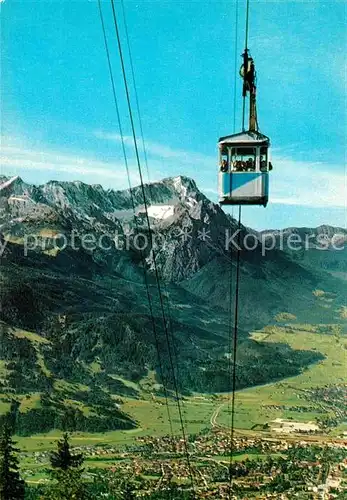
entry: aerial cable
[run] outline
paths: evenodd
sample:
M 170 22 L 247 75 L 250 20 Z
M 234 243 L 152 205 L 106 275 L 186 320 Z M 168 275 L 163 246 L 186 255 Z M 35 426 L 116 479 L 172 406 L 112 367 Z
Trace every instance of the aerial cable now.
M 229 469 L 229 485 L 230 483 L 229 491 L 231 491 L 232 475 L 232 466 L 233 444 L 233 437 L 231 416 L 232 412 L 232 402 L 233 400 L 231 395 L 233 388 L 233 375 L 232 364 L 234 356 L 232 355 L 233 349 L 233 342 L 232 338 L 233 327 L 232 323 L 233 303 L 233 251 L 232 246 L 230 251 L 229 282 L 229 300 L 228 323 L 228 389 L 229 393 L 228 402 L 229 428 L 230 428 L 229 443 L 229 454 L 230 458 Z
M 245 50 L 248 50 L 248 44 L 249 26 L 249 6 L 250 0 L 246 0 L 246 22 L 245 39 Z
M 101 5 L 101 0 L 98 0 L 98 4 L 101 23 L 107 60 L 111 84 L 113 97 L 115 106 L 118 125 L 119 130 L 121 139 L 122 151 L 127 175 L 127 179 L 130 192 L 132 200 L 133 202 L 133 195 L 132 191 L 128 161 L 125 147 L 125 143 L 124 138 L 121 121 L 118 102 L 116 91 L 115 82 L 112 67 L 110 53 L 106 33 L 104 18 Z
M 246 103 L 246 99 L 247 98 L 243 97 L 243 101 L 242 114 L 242 130 L 244 133 L 245 129 L 245 113 Z
M 138 95 L 133 60 L 128 29 L 128 27 L 125 9 L 124 0 L 121 0 L 122 12 L 127 46 L 133 84 L 137 111 L 139 123 L 141 139 L 142 142 L 143 156 L 145 163 L 148 182 L 150 182 L 150 174 L 148 162 L 147 148 L 146 147 L 144 136 L 142 120 Z M 171 340 L 173 352 L 173 357 L 175 365 L 177 381 L 179 382 L 178 353 L 176 349 L 172 326 L 171 310 L 170 307 L 168 294 L 163 277 L 161 277 L 162 283 L 162 287 L 166 301 L 167 313 L 167 321 L 169 330 L 171 334 Z M 148 186 L 150 197 L 152 203 L 152 191 L 150 183 Z M 182 407 L 184 403 L 182 399 Z
M 233 474 L 234 442 L 235 420 L 235 406 L 236 384 L 236 369 L 237 359 L 238 337 L 239 302 L 240 274 L 240 256 L 241 248 L 240 250 L 241 238 L 241 205 L 239 205 L 238 224 L 238 246 L 237 250 L 235 294 L 234 317 L 233 355 L 232 362 L 233 367 L 232 374 L 232 390 L 231 413 L 230 445 L 229 468 L 229 498 L 231 498 L 231 494 Z M 249 6 L 250 0 L 246 0 L 246 15 L 245 38 L 245 52 L 248 51 L 249 21 Z M 242 119 L 242 130 L 245 131 L 245 116 L 246 96 L 243 94 Z M 244 67 L 244 71 L 248 70 Z
M 134 68 L 132 55 L 129 36 L 126 16 L 124 4 L 124 0 L 121 0 L 122 12 L 126 38 L 127 45 L 131 71 L 134 89 L 135 99 L 137 110 L 138 117 L 139 121 L 140 132 L 142 143 L 143 152 L 146 169 L 147 177 L 148 182 L 150 182 L 150 178 L 148 162 L 147 152 L 145 144 L 142 121 L 141 117 L 139 100 L 138 95 Z
M 173 383 L 176 396 L 179 416 L 187 463 L 190 475 L 191 482 L 194 492 L 194 480 L 189 455 L 186 436 L 184 426 L 182 411 L 178 391 L 178 387 L 173 364 L 173 359 L 167 325 L 165 315 L 164 306 L 160 284 L 159 275 L 157 266 L 150 224 L 145 190 L 144 187 L 143 178 L 136 135 L 133 115 L 124 61 L 123 53 L 118 26 L 117 17 L 114 0 L 111 0 L 113 18 L 119 53 L 121 64 L 124 84 L 133 138 L 135 152 L 138 168 L 140 178 L 141 188 L 143 198 L 150 241 L 152 250 L 154 267 L 157 285 L 158 289 L 160 306 L 163 319 L 163 325 L 167 343 L 169 360 L 173 378 Z
M 234 441 L 235 419 L 235 407 L 236 385 L 236 371 L 237 359 L 238 337 L 239 302 L 240 282 L 240 264 L 241 242 L 241 205 L 239 205 L 238 224 L 238 234 L 236 272 L 235 296 L 234 317 L 234 325 L 233 348 L 233 362 L 232 385 L 232 403 L 231 426 L 231 442 L 230 465 L 230 478 L 232 484 L 232 468 L 234 453 Z
M 249 27 L 249 6 L 250 0 L 246 0 L 246 12 L 245 33 L 245 52 L 248 51 L 248 47 Z M 242 130 L 245 131 L 245 113 L 246 101 L 246 97 L 244 94 L 243 99 L 242 122 Z M 245 71 L 249 70 L 247 69 L 249 68 L 244 68 Z
M 140 132 L 141 140 L 142 144 L 143 156 L 145 162 L 147 177 L 148 182 L 150 182 L 150 174 L 148 160 L 147 150 L 145 142 L 143 128 L 143 124 L 141 114 L 138 94 L 136 82 L 135 73 L 132 54 L 129 35 L 128 26 L 125 9 L 124 0 L 121 0 L 122 13 L 126 40 L 133 84 L 137 112 L 139 123 Z M 174 347 L 174 340 L 172 332 L 172 325 L 170 308 L 168 295 L 163 278 L 161 278 L 162 282 L 162 288 L 164 292 L 164 297 L 166 298 L 168 321 L 169 328 L 171 333 L 173 349 Z M 174 349 L 174 351 L 176 362 L 176 373 L 178 374 L 177 354 Z M 152 198 L 151 184 L 148 185 L 150 197 Z
M 230 454 L 229 473 L 229 498 L 231 494 L 232 480 L 232 467 L 233 445 L 233 427 L 231 419 L 231 415 L 233 411 L 233 399 L 231 395 L 233 388 L 232 354 L 233 348 L 232 334 L 233 328 L 232 322 L 233 304 L 233 250 L 231 246 L 230 255 L 230 263 L 229 270 L 230 268 L 229 281 L 229 315 L 228 338 L 228 368 L 229 386 L 228 409 L 230 434 L 229 439 Z M 233 124 L 233 132 L 236 133 L 236 114 L 237 92 L 237 81 L 238 49 L 238 0 L 236 0 L 235 7 L 235 28 L 234 51 L 234 97 Z M 232 205 L 232 210 L 231 217 L 234 218 L 234 208 Z
M 233 97 L 234 101 L 233 128 L 234 134 L 236 131 L 236 113 L 237 91 L 237 79 L 238 51 L 237 46 L 238 48 L 237 40 L 238 42 L 238 0 L 236 0 L 235 13 L 235 45 L 234 66 L 234 95 Z
M 128 183 L 136 229 L 138 232 L 138 226 L 136 218 L 136 211 L 133 191 L 131 183 L 129 167 L 121 121 L 117 96 L 111 61 L 109 48 L 107 40 L 104 18 L 101 5 L 101 0 L 98 0 L 98 4 L 106 54 L 112 90 L 118 125 L 121 140 L 124 162 L 126 169 Z M 154 318 L 152 302 L 150 294 L 148 278 L 143 253 L 141 250 L 140 253 L 144 274 L 144 278 L 150 315 L 157 353 L 159 372 L 162 380 L 170 430 L 172 438 L 174 436 L 167 391 L 163 370 L 160 352 L 159 341 Z

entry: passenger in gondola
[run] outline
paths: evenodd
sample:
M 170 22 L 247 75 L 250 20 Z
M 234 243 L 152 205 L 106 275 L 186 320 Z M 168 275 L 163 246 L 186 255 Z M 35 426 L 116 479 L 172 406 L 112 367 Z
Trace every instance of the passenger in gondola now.
M 249 171 L 253 171 L 254 169 L 254 161 L 250 156 L 246 162 L 246 169 L 244 170 Z
M 266 172 L 267 168 L 266 161 L 265 161 L 263 156 L 261 156 L 260 159 L 260 169 L 262 172 Z
M 221 171 L 223 172 L 227 172 L 228 170 L 228 163 L 226 159 L 223 159 L 221 165 Z
M 243 162 L 238 160 L 237 160 L 235 161 L 234 161 L 233 165 L 233 169 L 234 171 L 239 172 L 243 171 L 243 164 L 242 166 Z

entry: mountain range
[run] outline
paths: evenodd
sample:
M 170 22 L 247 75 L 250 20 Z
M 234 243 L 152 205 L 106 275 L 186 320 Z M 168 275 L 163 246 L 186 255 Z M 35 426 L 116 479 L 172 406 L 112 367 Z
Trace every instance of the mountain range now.
M 1 333 L 3 340 L 0 374 L 4 403 L 15 398 L 20 405 L 25 394 L 40 393 L 40 404 L 23 417 L 20 406 L 18 413 L 23 432 L 36 432 L 35 422 L 42 422 L 42 411 L 48 428 L 58 427 L 95 430 L 137 425 L 121 411 L 121 396 L 140 397 L 130 382 L 151 385 L 152 392 L 173 394 L 176 378 L 181 393 L 222 391 L 229 390 L 230 348 L 230 333 L 234 316 L 235 281 L 238 256 L 240 260 L 239 340 L 237 388 L 244 387 L 299 373 L 306 366 L 322 358 L 317 351 L 294 351 L 284 344 L 265 344 L 252 340 L 249 334 L 252 330 L 291 317 L 300 322 L 342 322 L 340 310 L 346 305 L 345 264 L 340 257 L 347 233 L 343 228 L 291 229 L 284 231 L 286 241 L 290 234 L 315 235 L 310 241 L 323 233 L 327 235 L 326 250 L 282 248 L 280 231 L 255 232 L 241 225 L 201 193 L 193 180 L 185 177 L 170 178 L 130 190 L 105 190 L 99 185 L 52 181 L 40 186 L 28 184 L 18 177 L 11 178 L 3 176 L 0 180 L 1 286 L 0 303 Z M 315 257 L 316 252 L 329 256 L 329 265 Z M 110 404 L 118 415 L 108 419 Z

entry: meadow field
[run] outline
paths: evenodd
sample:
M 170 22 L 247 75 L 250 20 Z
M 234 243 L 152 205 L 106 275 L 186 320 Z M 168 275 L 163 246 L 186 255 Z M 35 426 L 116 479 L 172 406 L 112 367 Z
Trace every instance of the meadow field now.
M 334 329 L 332 325 L 301 325 L 294 324 L 285 326 L 269 326 L 252 334 L 252 338 L 258 342 L 267 342 L 286 343 L 295 349 L 316 350 L 324 355 L 324 359 L 304 370 L 300 375 L 261 386 L 238 391 L 235 397 L 235 427 L 240 432 L 260 432 L 266 435 L 269 430 L 268 425 L 277 418 L 290 419 L 297 422 L 308 422 L 333 416 L 334 412 L 329 405 L 319 401 L 313 401 L 310 397 L 310 391 L 332 385 L 347 385 L 347 336 L 338 329 Z M 176 402 L 171 400 L 167 408 L 164 399 L 142 389 L 139 399 L 122 397 L 124 411 L 137 421 L 138 428 L 130 430 L 120 430 L 102 433 L 88 433 L 76 432 L 72 434 L 72 443 L 76 446 L 90 446 L 104 444 L 120 447 L 134 443 L 137 437 L 149 435 L 160 436 L 171 434 L 171 427 L 175 434 L 180 434 L 181 426 Z M 228 426 L 230 422 L 231 399 L 229 394 L 194 394 L 181 400 L 182 413 L 187 434 L 194 434 L 206 429 L 218 426 Z M 36 434 L 29 437 L 19 436 L 16 439 L 22 451 L 39 451 L 52 449 L 62 433 L 58 431 L 53 431 L 46 434 Z M 30 398 L 23 401 L 22 406 L 33 407 L 37 402 L 37 394 L 32 394 Z M 342 422 L 330 431 L 333 435 L 347 429 L 347 422 Z

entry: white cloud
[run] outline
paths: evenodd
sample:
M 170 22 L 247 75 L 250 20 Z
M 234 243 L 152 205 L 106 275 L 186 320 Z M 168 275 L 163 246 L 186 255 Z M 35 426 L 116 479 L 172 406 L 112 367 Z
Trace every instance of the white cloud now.
M 53 151 L 45 149 L 36 149 L 25 146 L 12 138 L 2 138 L 1 153 L 1 174 L 7 174 L 6 170 L 16 171 L 19 175 L 23 172 L 32 170 L 44 172 L 48 171 L 53 172 L 56 177 L 61 173 L 75 174 L 80 178 L 94 176 L 96 182 L 111 180 L 117 184 L 117 188 L 122 189 L 128 187 L 128 183 L 125 170 L 123 163 L 111 163 L 84 156 L 65 154 L 58 151 Z M 131 174 L 131 182 L 136 184 L 140 181 L 138 175 Z
M 194 152 L 175 149 L 165 145 L 150 141 L 145 141 L 145 145 L 147 154 L 152 157 L 156 157 L 168 161 L 175 161 L 177 166 L 179 161 L 181 165 L 189 165 L 193 166 L 199 165 L 199 168 L 204 167 L 211 168 L 211 165 L 216 165 L 216 156 L 208 156 Z M 117 133 L 109 133 L 102 131 L 95 131 L 94 135 L 98 138 L 118 143 L 121 142 L 121 136 Z M 123 137 L 125 145 L 133 148 L 133 138 L 129 136 L 125 136 Z M 142 143 L 138 142 L 138 146 L 141 154 L 142 150 Z
M 270 198 L 272 203 L 303 206 L 332 208 L 334 207 L 347 209 L 347 173 L 341 166 L 319 162 L 305 162 L 293 160 L 294 159 L 274 155 L 273 161 L 274 169 L 271 175 L 271 193 Z
M 209 195 L 213 195 L 217 196 L 218 195 L 218 191 L 215 189 L 211 188 L 207 188 L 203 187 L 202 190 L 205 193 Z

